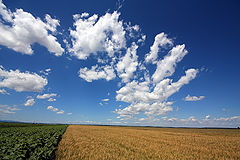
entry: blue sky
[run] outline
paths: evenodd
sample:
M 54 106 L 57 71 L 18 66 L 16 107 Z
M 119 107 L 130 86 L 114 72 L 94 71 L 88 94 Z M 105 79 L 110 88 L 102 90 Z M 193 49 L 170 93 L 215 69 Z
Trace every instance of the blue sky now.
M 240 123 L 240 103 L 239 98 L 240 82 L 239 70 L 240 66 L 238 62 L 240 57 L 238 49 L 240 29 L 238 1 L 220 1 L 216 2 L 202 1 L 139 1 L 113 1 L 107 0 L 101 1 L 35 1 L 27 0 L 23 1 L 3 0 L 0 5 L 0 119 L 30 122 L 75 123 L 170 126 L 219 127 L 237 127 Z

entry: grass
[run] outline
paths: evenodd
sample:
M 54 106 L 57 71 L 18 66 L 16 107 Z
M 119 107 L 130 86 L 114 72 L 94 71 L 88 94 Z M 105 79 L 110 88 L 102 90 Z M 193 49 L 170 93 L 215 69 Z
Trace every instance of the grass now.
M 240 159 L 240 130 L 234 129 L 195 129 L 173 128 L 162 128 L 140 127 L 127 127 L 105 126 L 70 125 L 60 141 L 56 155 L 56 160 L 67 159 L 90 159 L 95 160 L 112 159 L 127 159 L 125 160 L 134 159 L 138 160 L 149 159 L 154 159 L 158 160 L 163 159 L 218 159 Z

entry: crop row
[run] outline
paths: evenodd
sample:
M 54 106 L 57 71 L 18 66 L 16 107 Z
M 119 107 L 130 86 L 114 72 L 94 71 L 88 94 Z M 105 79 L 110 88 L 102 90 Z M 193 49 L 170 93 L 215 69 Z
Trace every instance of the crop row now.
M 66 125 L 60 125 L 34 126 L 35 125 L 28 127 L 16 127 L 4 128 L 0 128 L 0 159 L 6 160 L 11 159 L 11 160 L 18 159 L 33 159 L 35 160 L 39 159 L 43 160 L 46 159 L 50 159 L 53 157 L 56 147 L 67 127 Z

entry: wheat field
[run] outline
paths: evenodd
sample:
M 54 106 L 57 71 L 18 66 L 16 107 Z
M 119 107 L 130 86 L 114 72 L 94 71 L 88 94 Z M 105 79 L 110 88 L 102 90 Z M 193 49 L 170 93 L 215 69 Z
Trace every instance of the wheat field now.
M 153 159 L 159 160 L 164 159 L 190 159 L 188 160 L 200 159 L 204 160 L 209 159 L 240 159 L 240 130 L 234 129 L 195 129 L 173 128 L 163 128 L 141 127 L 130 127 L 108 126 L 98 126 L 76 125 L 70 125 L 60 141 L 56 154 L 56 159 L 59 160 L 79 160 L 84 159 L 91 160 L 121 160 L 128 160 L 132 159 L 136 160 Z

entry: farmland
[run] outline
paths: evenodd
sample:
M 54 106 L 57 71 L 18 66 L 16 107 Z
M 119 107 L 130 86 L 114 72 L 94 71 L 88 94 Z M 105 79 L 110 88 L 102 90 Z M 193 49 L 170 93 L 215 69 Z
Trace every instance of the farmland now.
M 110 159 L 134 159 L 138 160 L 147 159 L 191 159 L 240 159 L 240 131 L 236 129 L 194 129 L 172 128 L 162 128 L 140 127 L 128 127 L 106 126 L 70 125 L 60 141 L 56 155 L 56 160 L 69 159 L 91 159 L 95 160 Z
M 0 159 L 6 160 L 23 159 L 49 159 L 53 158 L 56 147 L 62 135 L 65 131 L 68 125 L 57 125 L 35 124 L 13 123 L 0 123 Z
M 179 128 L 165 128 L 143 127 L 102 126 L 80 125 L 71 125 L 67 127 L 67 125 L 32 124 L 20 123 L 0 123 L 0 159 L 44 159 L 55 159 L 60 160 L 64 159 L 68 160 L 89 159 L 97 160 L 112 159 L 121 159 L 125 160 L 130 159 L 142 160 L 147 159 L 224 159 L 240 159 L 240 130 L 236 129 L 201 129 Z

